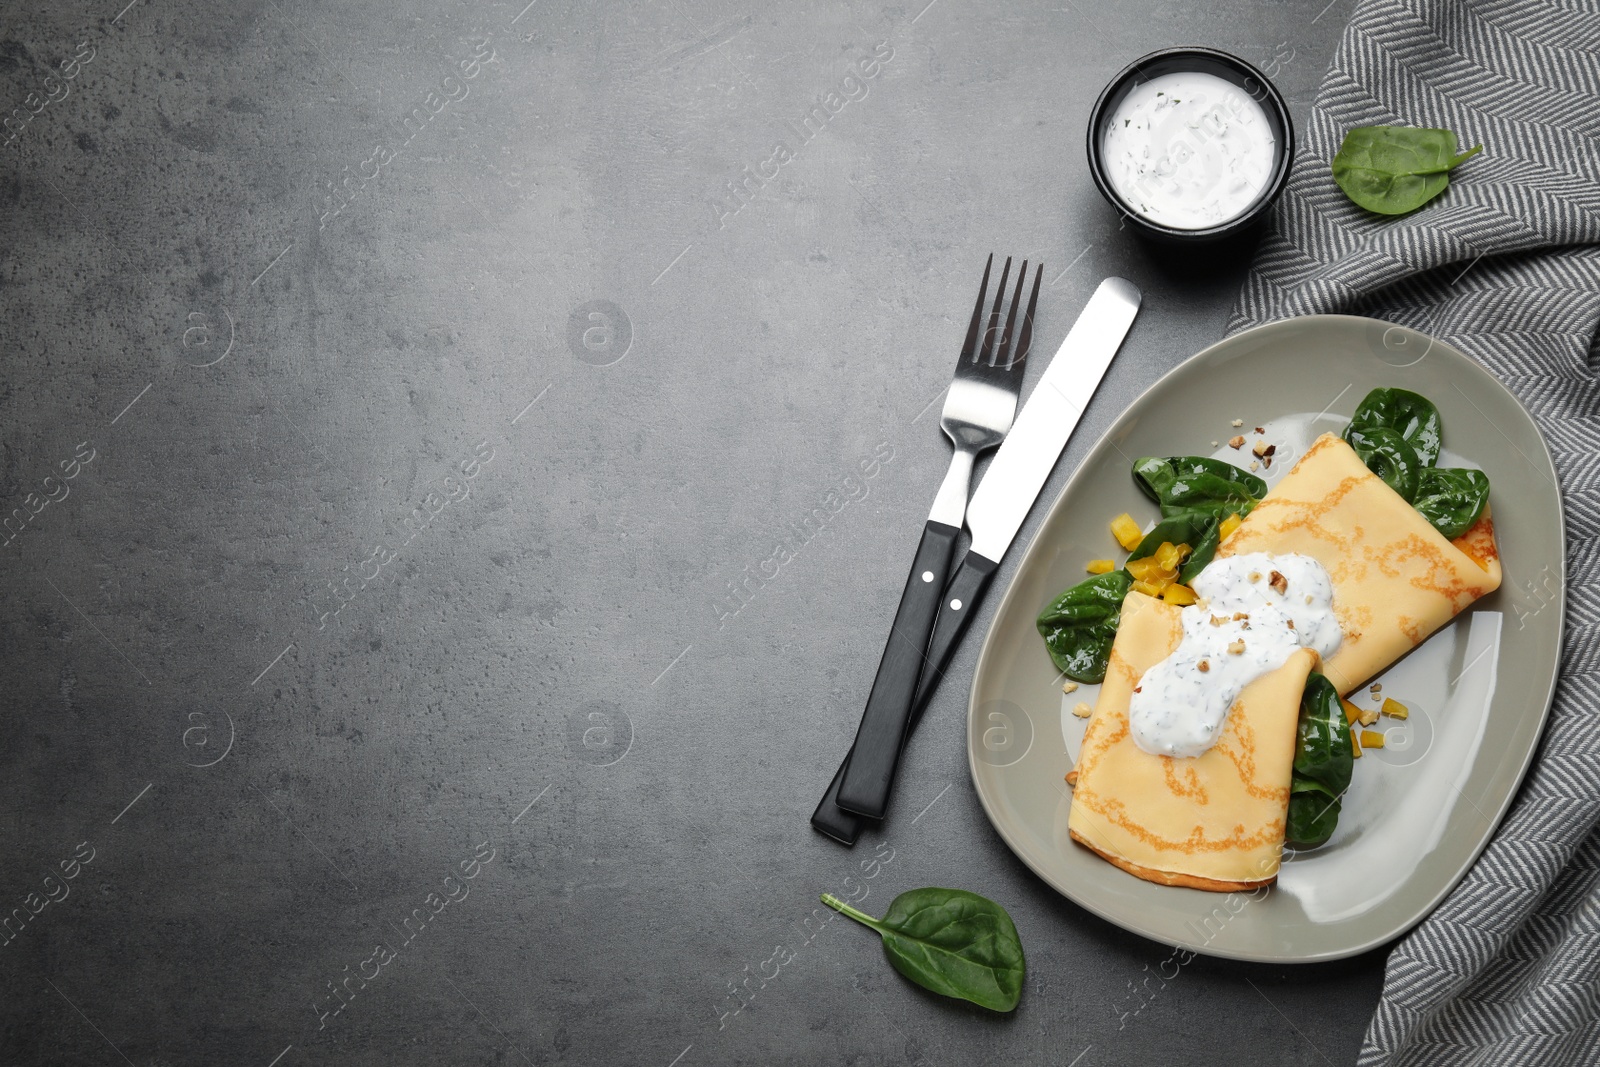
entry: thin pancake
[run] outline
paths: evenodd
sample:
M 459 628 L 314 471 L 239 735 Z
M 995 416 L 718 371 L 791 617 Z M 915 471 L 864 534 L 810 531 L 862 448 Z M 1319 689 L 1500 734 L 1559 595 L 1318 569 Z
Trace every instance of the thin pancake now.
M 1179 608 L 1133 591 L 1125 599 L 1104 685 L 1082 745 L 1068 825 L 1072 838 L 1128 872 L 1149 881 L 1216 891 L 1249 890 L 1275 881 L 1282 847 L 1299 703 L 1307 676 L 1317 663 L 1316 653 L 1305 648 L 1293 654 L 1286 664 L 1246 687 L 1230 710 L 1217 745 L 1196 758 L 1154 756 L 1137 748 L 1129 734 L 1128 709 L 1133 689 L 1146 670 L 1175 650 L 1183 636 Z
M 1218 558 L 1251 552 L 1298 553 L 1317 559 L 1329 573 L 1335 592 L 1334 603 L 1344 637 L 1340 648 L 1321 668 L 1342 694 L 1349 693 L 1392 664 L 1478 598 L 1498 588 L 1502 577 L 1489 510 L 1457 541 L 1445 540 L 1407 501 L 1369 471 L 1352 448 L 1339 437 L 1325 433 L 1217 550 Z

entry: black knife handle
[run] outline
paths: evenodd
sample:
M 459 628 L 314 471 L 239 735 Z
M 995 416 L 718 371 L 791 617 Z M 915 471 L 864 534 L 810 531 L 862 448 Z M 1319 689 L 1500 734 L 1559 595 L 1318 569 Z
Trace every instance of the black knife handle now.
M 924 529 L 858 730 L 851 760 L 838 792 L 839 806 L 872 818 L 883 818 L 902 743 L 909 730 L 913 702 L 927 647 L 949 573 L 958 528 L 930 519 Z
M 850 763 L 850 753 L 847 753 L 811 818 L 812 827 L 827 836 L 847 846 L 854 846 L 867 819 L 839 807 L 837 801 L 838 790 Z
M 906 740 L 921 721 L 931 697 L 998 567 L 998 563 L 968 551 L 945 591 L 918 687 Z M 849 847 L 855 843 L 863 827 L 863 817 L 839 807 L 836 797 L 854 751 L 853 747 L 840 766 L 811 819 L 812 827 Z
M 917 691 L 911 728 L 915 729 L 935 688 L 942 679 L 957 646 L 967 630 L 976 608 L 998 568 L 999 563 L 969 550 L 945 591 Z

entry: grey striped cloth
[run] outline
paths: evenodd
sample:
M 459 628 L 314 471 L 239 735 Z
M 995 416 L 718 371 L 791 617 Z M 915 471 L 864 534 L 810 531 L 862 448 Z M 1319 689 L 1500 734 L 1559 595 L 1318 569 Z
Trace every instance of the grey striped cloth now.
M 1387 962 L 1383 994 L 1359 1055 L 1362 1066 L 1428 1064 L 1600 1064 L 1600 594 L 1600 347 L 1594 343 L 1600 318 L 1600 0 L 1360 0 L 1324 81 L 1271 236 L 1264 241 L 1229 325 L 1229 332 L 1292 315 L 1341 312 L 1374 316 L 1429 332 L 1481 360 L 1533 410 L 1558 463 L 1567 515 L 1568 627 L 1559 689 L 1542 748 L 1504 824 L 1467 877 L 1435 912 L 1397 945 Z M 1445 195 L 1411 216 L 1385 220 L 1350 204 L 1331 179 L 1330 162 L 1348 128 L 1381 124 L 1453 128 L 1465 147 L 1481 142 L 1486 150 L 1457 171 Z

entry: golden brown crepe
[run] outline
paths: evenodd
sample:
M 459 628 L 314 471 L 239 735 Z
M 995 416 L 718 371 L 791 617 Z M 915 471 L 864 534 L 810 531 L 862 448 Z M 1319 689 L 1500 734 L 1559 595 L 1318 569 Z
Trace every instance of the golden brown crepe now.
M 1499 587 L 1501 572 L 1489 509 L 1468 533 L 1452 542 L 1440 535 L 1420 513 L 1367 468 L 1352 448 L 1339 437 L 1325 433 L 1218 548 L 1218 558 L 1251 552 L 1298 553 L 1317 559 L 1329 573 L 1334 587 L 1334 605 L 1343 633 L 1343 643 L 1319 670 L 1346 695 L 1396 661 L 1478 598 Z
M 1086 731 L 1077 767 L 1068 827 L 1072 838 L 1132 874 L 1158 883 L 1225 892 L 1257 888 L 1275 881 L 1282 847 L 1300 696 L 1318 656 L 1307 648 L 1293 654 L 1286 664 L 1246 687 L 1231 708 L 1218 743 L 1198 758 L 1155 756 L 1136 748 L 1130 733 L 1128 711 L 1133 688 L 1145 671 L 1176 649 L 1182 636 L 1180 608 L 1132 591 L 1125 599 L 1100 699 Z
M 1146 670 L 1175 650 L 1182 636 L 1179 608 L 1134 592 L 1127 594 L 1102 693 L 1086 732 L 1077 768 L 1067 777 L 1075 786 L 1068 826 L 1072 838 L 1135 876 L 1158 883 L 1219 891 L 1249 890 L 1275 881 L 1282 847 L 1300 698 L 1308 673 L 1317 668 L 1345 695 L 1392 664 L 1479 597 L 1499 587 L 1501 572 L 1489 510 L 1460 539 L 1447 541 L 1413 507 L 1370 471 L 1345 441 L 1331 434 L 1322 436 L 1218 549 L 1218 558 L 1254 552 L 1301 553 L 1320 561 L 1333 581 L 1333 604 L 1344 637 L 1338 651 L 1318 667 L 1316 653 L 1303 649 L 1277 670 L 1248 685 L 1232 708 L 1216 746 L 1195 759 L 1158 756 L 1137 749 L 1129 732 L 1128 709 L 1133 689 Z

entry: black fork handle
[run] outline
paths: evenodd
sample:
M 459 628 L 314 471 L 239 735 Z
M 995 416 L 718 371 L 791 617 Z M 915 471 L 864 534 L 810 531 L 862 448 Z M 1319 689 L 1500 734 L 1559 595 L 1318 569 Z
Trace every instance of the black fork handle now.
M 837 792 L 841 807 L 872 818 L 883 818 L 901 747 L 910 727 L 912 708 L 925 654 L 949 573 L 958 528 L 930 518 L 924 529 L 858 730 L 850 764 Z
M 914 700 L 903 747 L 922 719 L 927 706 L 975 612 L 998 567 L 998 563 L 976 553 L 968 552 L 945 590 Z M 837 771 L 811 819 L 812 826 L 820 832 L 848 846 L 855 843 L 863 827 L 863 816 L 839 806 L 838 793 L 856 752 L 853 746 Z

